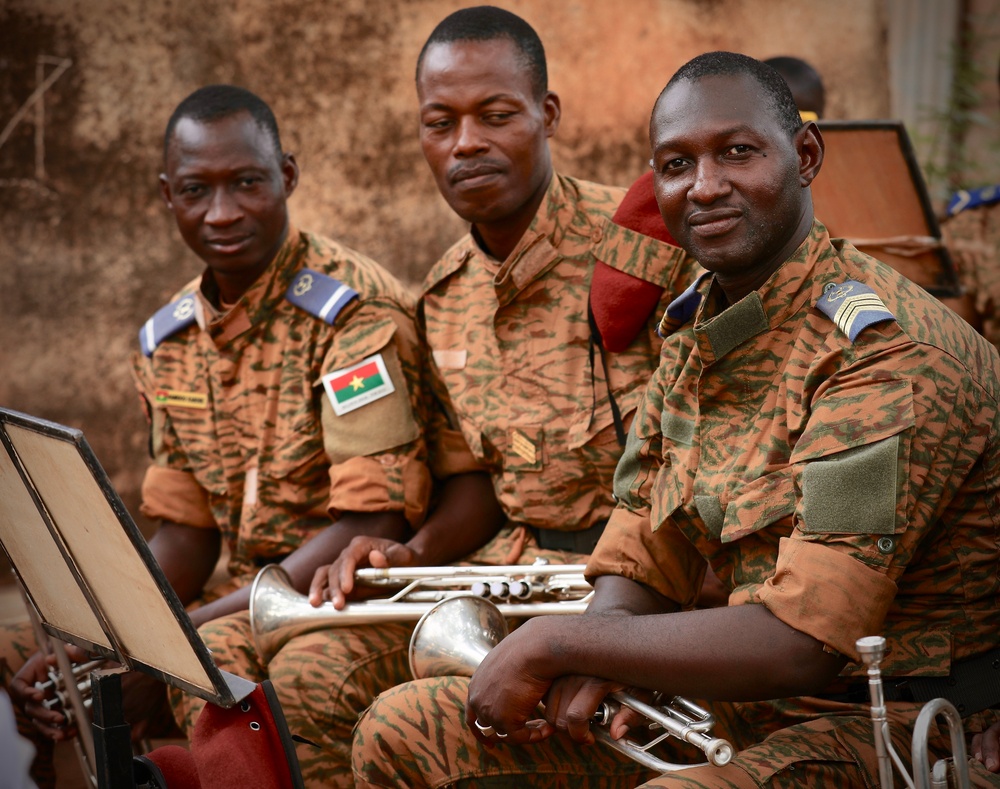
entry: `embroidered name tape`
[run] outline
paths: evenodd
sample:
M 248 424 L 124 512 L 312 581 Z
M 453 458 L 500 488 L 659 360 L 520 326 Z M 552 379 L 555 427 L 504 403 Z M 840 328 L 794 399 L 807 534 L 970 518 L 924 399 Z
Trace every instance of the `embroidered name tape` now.
M 154 404 L 161 406 L 170 406 L 200 409 L 206 409 L 208 405 L 208 399 L 206 394 L 195 392 L 188 392 L 173 390 L 157 389 L 154 394 Z
M 853 342 L 862 330 L 874 324 L 895 319 L 894 315 L 889 311 L 880 298 L 870 287 L 860 282 L 846 279 L 843 283 L 827 283 L 817 306 L 820 310 L 834 321 L 844 334 Z
M 376 354 L 352 366 L 333 371 L 322 378 L 322 382 L 335 413 L 340 416 L 391 394 L 396 390 L 389 375 L 382 354 Z

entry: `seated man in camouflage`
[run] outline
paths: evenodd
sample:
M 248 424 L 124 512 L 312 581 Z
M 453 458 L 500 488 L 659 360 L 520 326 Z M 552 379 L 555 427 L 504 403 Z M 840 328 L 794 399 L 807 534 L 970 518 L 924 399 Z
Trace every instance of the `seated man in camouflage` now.
M 877 786 L 879 781 L 866 675 L 855 643 L 860 637 L 883 634 L 889 645 L 882 669 L 895 748 L 908 760 L 910 737 L 924 701 L 943 695 L 961 709 L 968 737 L 996 722 L 1000 565 L 1000 360 L 995 349 L 949 309 L 885 265 L 830 236 L 813 214 L 810 186 L 823 164 L 824 143 L 816 124 L 802 121 L 786 84 L 774 70 L 741 54 L 718 52 L 699 56 L 676 72 L 656 102 L 650 125 L 654 190 L 665 224 L 684 249 L 712 273 L 668 307 L 660 362 L 638 409 L 613 485 L 618 503 L 586 569 L 597 593 L 586 615 L 529 619 L 489 653 L 471 678 L 429 678 L 381 694 L 356 728 L 353 760 L 358 787 L 513 785 L 595 787 L 784 787 Z M 619 774 L 626 756 L 593 741 L 592 716 L 608 693 L 625 688 L 707 700 L 718 721 L 712 735 L 730 740 L 738 753 L 727 765 L 636 777 Z M 706 557 L 730 594 L 727 607 L 691 611 Z M 705 761 L 694 747 L 673 738 L 663 744 L 672 762 Z M 946 729 L 932 728 L 927 744 L 932 760 L 951 753 Z M 611 720 L 610 735 L 619 739 L 640 722 L 626 710 Z M 973 786 L 997 786 L 1000 780 L 977 762 L 970 765 Z
M 167 124 L 161 192 L 187 245 L 202 259 L 207 269 L 144 325 L 134 369 L 151 424 L 152 463 L 144 479 L 142 512 L 161 523 L 149 546 L 183 603 L 201 603 L 190 615 L 221 668 L 254 681 L 269 675 L 290 714 L 296 697 L 284 695 L 286 658 L 298 649 L 293 641 L 265 667 L 252 647 L 247 610 L 250 583 L 263 564 L 280 563 L 304 593 L 317 567 L 331 562 L 355 535 L 405 539 L 423 520 L 431 489 L 423 441 L 422 354 L 413 322 L 413 301 L 401 284 L 373 261 L 328 239 L 294 229 L 286 206 L 300 175 L 294 157 L 282 150 L 275 118 L 263 100 L 241 88 L 217 84 L 194 92 L 179 105 Z M 59 736 L 60 713 L 43 709 L 31 686 L 41 662 L 34 657 L 11 685 L 12 694 L 46 734 Z M 178 718 L 189 731 L 203 703 L 192 697 L 176 698 Z M 229 550 L 228 579 L 205 589 L 224 543 Z
M 654 330 L 663 305 L 694 278 L 695 265 L 675 246 L 628 229 L 654 202 L 645 180 L 625 199 L 625 190 L 575 179 L 553 171 L 548 140 L 557 131 L 560 115 L 559 97 L 548 89 L 544 50 L 536 33 L 524 20 L 500 8 L 478 7 L 455 12 L 436 26 L 416 64 L 422 150 L 445 200 L 472 228 L 428 273 L 418 311 L 419 325 L 429 347 L 428 377 L 442 407 L 432 418 L 427 440 L 442 490 L 424 527 L 407 542 L 358 538 L 333 567 L 318 572 L 313 596 L 343 606 L 357 563 L 436 566 L 461 560 L 476 564 L 529 564 L 538 557 L 557 563 L 584 563 L 613 508 L 610 481 L 642 388 L 654 368 L 660 342 Z M 314 757 L 299 750 L 304 777 L 315 786 L 351 786 L 350 737 L 358 718 L 378 693 L 410 678 L 406 651 L 413 623 L 334 628 L 324 649 L 324 674 L 339 679 L 322 693 L 310 688 L 304 674 L 302 694 L 312 700 L 312 719 L 295 730 L 324 746 Z M 628 331 L 596 333 L 587 317 L 592 282 L 600 271 L 594 326 L 600 326 L 604 295 L 621 279 L 642 293 L 643 307 L 630 289 Z

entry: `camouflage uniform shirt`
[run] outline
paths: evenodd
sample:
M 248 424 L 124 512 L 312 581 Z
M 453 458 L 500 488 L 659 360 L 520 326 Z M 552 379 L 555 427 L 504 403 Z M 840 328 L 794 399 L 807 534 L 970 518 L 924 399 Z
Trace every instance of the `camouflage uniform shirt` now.
M 422 521 L 429 496 L 430 478 L 425 461 L 419 372 L 422 357 L 412 318 L 413 301 L 402 285 L 373 261 L 319 236 L 292 231 L 273 263 L 230 310 L 220 314 L 205 295 L 214 285 L 210 277 L 198 277 L 177 295 L 194 294 L 197 321 L 163 340 L 148 357 L 136 354 L 134 367 L 139 386 L 152 420 L 151 450 L 154 460 L 144 479 L 142 511 L 147 517 L 220 530 L 229 548 L 231 576 L 250 575 L 265 563 L 285 557 L 345 512 L 401 511 L 414 527 Z M 395 390 L 339 416 L 334 411 L 322 380 L 378 355 Z M 291 282 L 305 269 L 332 277 L 360 294 L 337 313 L 331 325 L 285 298 Z
M 621 448 L 614 426 L 608 384 L 599 353 L 591 357 L 588 294 L 596 254 L 608 264 L 633 275 L 655 274 L 661 285 L 680 280 L 693 266 L 681 250 L 629 231 L 610 221 L 625 190 L 555 175 L 532 224 L 505 262 L 487 256 L 470 234 L 458 242 L 429 273 L 418 313 L 430 352 L 432 385 L 446 413 L 432 422 L 431 453 L 435 474 L 441 476 L 482 469 L 490 473 L 498 500 L 511 521 L 544 529 L 576 531 L 607 520 L 612 510 L 611 483 Z M 622 415 L 633 412 L 657 360 L 659 346 L 654 317 L 624 353 L 609 354 L 610 387 Z
M 962 286 L 973 298 L 977 315 L 982 323 L 982 332 L 989 341 L 1000 348 L 1000 200 L 992 203 L 962 210 L 942 223 L 942 233 L 958 269 Z
M 816 222 L 808 239 L 763 287 L 726 309 L 717 285 L 706 282 L 696 320 L 673 333 L 664 344 L 661 363 L 640 406 L 614 484 L 620 502 L 588 567 L 588 575 L 619 574 L 647 584 L 681 605 L 689 605 L 698 589 L 700 556 L 706 556 L 730 593 L 730 605 L 760 603 L 788 625 L 821 641 L 828 649 L 857 660 L 855 639 L 880 633 L 888 639 L 884 675 L 946 675 L 951 663 L 996 647 L 1000 628 L 997 533 L 1000 482 L 998 353 L 965 323 L 896 272 L 842 242 L 831 242 L 823 226 Z M 851 316 L 871 308 L 877 321 L 849 339 Z M 848 308 L 835 322 L 817 307 L 823 299 Z M 857 301 L 861 282 L 875 293 Z

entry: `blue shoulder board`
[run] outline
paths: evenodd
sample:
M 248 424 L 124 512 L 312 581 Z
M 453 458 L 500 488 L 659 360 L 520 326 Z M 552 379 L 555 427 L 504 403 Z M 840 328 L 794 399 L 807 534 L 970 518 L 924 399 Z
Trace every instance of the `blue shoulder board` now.
M 696 290 L 704 279 L 709 276 L 710 272 L 703 272 L 690 286 L 672 301 L 668 305 L 657 329 L 657 333 L 663 340 L 671 333 L 689 321 L 695 314 L 702 300 L 702 295 Z
M 1000 185 L 993 185 L 971 190 L 960 190 L 954 193 L 950 199 L 947 208 L 947 216 L 953 216 L 966 209 L 971 209 L 992 204 L 1000 201 Z
M 334 278 L 311 269 L 305 268 L 296 274 L 284 295 L 289 302 L 329 324 L 333 325 L 340 311 L 352 300 L 360 296 L 357 292 Z
M 142 352 L 147 357 L 151 357 L 155 349 L 162 341 L 195 322 L 195 294 L 189 294 L 161 308 L 145 323 L 139 333 L 139 339 Z
M 889 311 L 880 298 L 871 288 L 860 282 L 846 279 L 843 283 L 827 283 L 817 305 L 820 310 L 835 322 L 842 332 L 847 335 L 852 344 L 863 329 L 880 322 L 895 320 L 895 316 Z

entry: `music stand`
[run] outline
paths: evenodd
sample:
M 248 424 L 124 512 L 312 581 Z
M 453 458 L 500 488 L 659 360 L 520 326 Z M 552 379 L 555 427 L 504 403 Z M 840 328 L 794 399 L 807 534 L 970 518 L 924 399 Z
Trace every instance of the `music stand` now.
M 852 121 L 824 121 L 817 123 L 827 144 L 822 170 L 811 186 L 816 217 L 825 224 L 833 238 L 846 238 L 863 251 L 877 258 L 942 300 L 958 297 L 961 291 L 955 266 L 941 240 L 941 234 L 912 144 L 902 122 L 891 120 Z
M 136 669 L 221 707 L 231 707 L 253 691 L 257 685 L 218 668 L 81 431 L 0 407 L 0 544 L 44 630 L 54 637 L 121 663 L 127 669 Z M 95 716 L 119 701 L 112 693 L 101 697 L 98 684 L 93 687 Z M 95 745 L 99 735 L 95 722 Z

